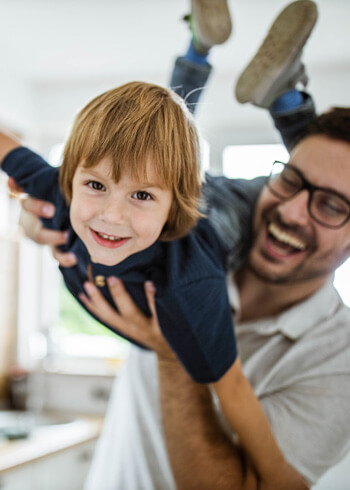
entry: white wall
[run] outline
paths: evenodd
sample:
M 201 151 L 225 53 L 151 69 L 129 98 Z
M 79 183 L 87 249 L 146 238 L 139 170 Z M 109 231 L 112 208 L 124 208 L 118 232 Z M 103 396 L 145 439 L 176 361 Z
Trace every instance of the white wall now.
M 142 79 L 167 85 L 173 60 L 186 49 L 189 38 L 188 27 L 180 19 L 188 10 L 190 0 L 1 0 L 2 26 L 0 32 L 0 122 L 19 127 L 37 148 L 45 150 L 54 140 L 63 138 L 75 112 L 89 99 L 103 90 L 132 79 Z M 288 2 L 283 0 L 229 0 L 234 24 L 234 33 L 228 42 L 212 51 L 211 60 L 216 69 L 198 110 L 198 119 L 204 135 L 210 141 L 213 159 L 217 158 L 225 144 L 234 143 L 273 142 L 279 140 L 266 114 L 251 106 L 241 106 L 233 100 L 234 81 L 263 38 L 272 20 Z M 349 38 L 350 2 L 346 0 L 318 0 L 319 21 L 305 49 L 305 59 L 311 79 L 310 87 L 320 111 L 332 105 L 350 105 L 350 59 Z

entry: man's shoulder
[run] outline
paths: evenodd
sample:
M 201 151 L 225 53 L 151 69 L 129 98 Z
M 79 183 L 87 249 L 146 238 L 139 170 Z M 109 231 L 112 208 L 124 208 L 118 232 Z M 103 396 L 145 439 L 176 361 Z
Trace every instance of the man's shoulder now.
M 226 261 L 227 266 L 233 270 L 239 267 L 245 259 L 246 254 L 250 247 L 253 213 L 257 199 L 266 181 L 266 177 L 258 177 L 252 180 L 240 179 L 231 179 L 224 177 L 217 177 L 207 174 L 202 190 L 204 202 L 203 206 L 209 220 L 215 229 L 226 251 L 227 258 Z
M 236 178 L 234 179 L 223 176 L 214 176 L 208 173 L 205 176 L 205 181 L 203 185 L 203 192 L 205 196 L 208 196 L 209 200 L 217 198 L 218 199 L 222 198 L 224 192 L 224 196 L 235 195 L 251 200 L 252 199 L 256 199 L 262 188 L 266 182 L 266 176 L 262 176 L 251 179 Z

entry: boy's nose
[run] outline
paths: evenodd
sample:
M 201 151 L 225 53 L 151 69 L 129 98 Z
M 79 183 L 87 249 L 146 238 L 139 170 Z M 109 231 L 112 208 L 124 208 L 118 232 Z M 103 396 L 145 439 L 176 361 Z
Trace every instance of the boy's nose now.
M 307 190 L 303 190 L 296 195 L 292 198 L 286 201 L 281 202 L 278 206 L 278 210 L 282 219 L 286 224 L 293 225 L 297 225 L 301 226 L 306 225 L 309 221 L 310 217 L 308 209 L 309 192 Z
M 125 220 L 125 203 L 123 203 L 121 199 L 112 198 L 105 201 L 103 205 L 103 208 L 101 213 L 101 217 L 104 221 L 115 224 L 123 223 Z

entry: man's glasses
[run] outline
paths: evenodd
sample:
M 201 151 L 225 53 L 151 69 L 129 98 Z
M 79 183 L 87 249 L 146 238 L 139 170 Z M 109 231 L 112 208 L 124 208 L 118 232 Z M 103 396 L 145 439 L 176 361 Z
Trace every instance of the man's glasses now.
M 267 185 L 269 189 L 274 195 L 283 200 L 287 200 L 292 198 L 305 189 L 309 192 L 308 207 L 308 212 L 313 219 L 320 224 L 326 227 L 335 229 L 343 226 L 350 218 L 350 203 L 345 197 L 333 190 L 315 186 L 305 179 L 301 172 L 291 165 L 283 163 L 279 161 L 275 161 L 272 168 L 271 174 L 268 178 Z

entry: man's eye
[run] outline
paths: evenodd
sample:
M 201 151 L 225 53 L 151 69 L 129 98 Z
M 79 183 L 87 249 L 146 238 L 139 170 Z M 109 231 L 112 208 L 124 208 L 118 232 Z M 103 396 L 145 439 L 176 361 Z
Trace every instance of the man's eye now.
M 94 181 L 89 181 L 87 184 L 91 189 L 99 191 L 103 191 L 105 190 L 104 186 L 100 182 Z
M 138 191 L 134 193 L 132 197 L 135 199 L 140 200 L 148 200 L 152 199 L 152 197 L 148 192 L 142 191 Z
M 326 214 L 330 216 L 334 216 L 345 215 L 349 213 L 348 207 L 343 200 L 335 196 L 331 196 L 317 192 L 315 201 L 319 210 L 324 214 Z
M 285 171 L 280 175 L 280 180 L 282 185 L 291 189 L 294 189 L 300 187 L 300 180 L 298 179 L 290 173 L 289 173 Z

